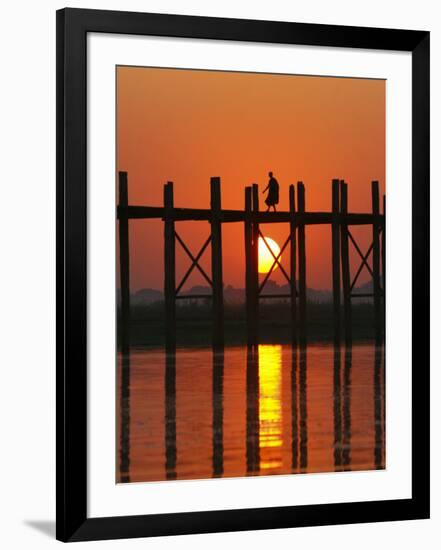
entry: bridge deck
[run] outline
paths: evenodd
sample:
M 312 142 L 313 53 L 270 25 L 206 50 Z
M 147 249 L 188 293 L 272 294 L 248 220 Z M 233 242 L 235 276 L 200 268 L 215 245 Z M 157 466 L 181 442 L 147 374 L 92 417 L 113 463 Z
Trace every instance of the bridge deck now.
M 251 221 L 256 223 L 285 223 L 290 222 L 292 218 L 292 214 L 287 211 L 269 212 L 247 212 L 239 210 L 232 210 L 224 209 L 220 211 L 220 219 L 221 223 Z M 208 209 L 173 208 L 171 211 L 172 219 L 176 221 L 211 221 L 213 216 L 212 210 Z M 381 227 L 384 223 L 384 214 L 375 215 L 371 213 L 348 213 L 339 215 L 340 221 L 348 225 L 369 225 L 377 222 Z M 141 206 L 127 206 L 128 219 L 164 219 L 166 210 L 162 207 Z M 333 220 L 333 216 L 332 212 L 306 212 L 298 213 L 296 212 L 293 217 L 297 224 L 312 225 L 331 224 Z M 121 207 L 117 207 L 117 212 L 118 220 L 120 217 Z

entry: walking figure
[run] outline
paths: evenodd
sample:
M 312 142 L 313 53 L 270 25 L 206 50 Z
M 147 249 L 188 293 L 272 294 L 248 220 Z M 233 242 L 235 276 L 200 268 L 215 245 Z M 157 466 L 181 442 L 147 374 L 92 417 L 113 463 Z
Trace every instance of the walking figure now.
M 268 205 L 267 211 L 269 211 L 272 206 L 275 212 L 276 210 L 276 205 L 279 201 L 279 185 L 277 181 L 273 176 L 273 172 L 269 172 L 269 182 L 267 186 L 262 193 L 265 193 L 268 189 L 268 194 L 264 202 Z

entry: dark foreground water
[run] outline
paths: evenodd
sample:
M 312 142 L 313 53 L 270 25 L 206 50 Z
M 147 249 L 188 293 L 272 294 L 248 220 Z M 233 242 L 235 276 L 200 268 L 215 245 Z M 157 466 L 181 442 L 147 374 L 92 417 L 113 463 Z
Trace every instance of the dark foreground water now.
M 262 345 L 253 353 L 242 347 L 227 348 L 223 355 L 214 355 L 210 349 L 182 349 L 174 356 L 166 356 L 163 350 L 135 350 L 128 356 L 118 356 L 117 377 L 117 482 L 129 482 L 277 474 L 379 469 L 385 467 L 384 368 L 384 349 L 370 344 L 358 344 L 348 348 L 335 349 L 332 345 L 311 345 L 305 350 L 293 350 L 288 345 Z

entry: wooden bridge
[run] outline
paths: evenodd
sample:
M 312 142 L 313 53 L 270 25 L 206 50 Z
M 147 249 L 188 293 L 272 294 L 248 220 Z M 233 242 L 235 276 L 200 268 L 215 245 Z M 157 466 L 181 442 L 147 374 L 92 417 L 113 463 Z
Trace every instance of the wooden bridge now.
M 224 317 L 222 251 L 222 223 L 244 223 L 247 338 L 248 347 L 259 343 L 259 300 L 286 298 L 290 300 L 292 344 L 306 345 L 307 324 L 306 292 L 307 288 L 306 253 L 306 225 L 329 225 L 332 233 L 332 263 L 334 343 L 340 346 L 342 318 L 345 342 L 350 345 L 352 338 L 351 308 L 353 299 L 372 297 L 375 315 L 375 334 L 377 342 L 382 340 L 384 329 L 385 277 L 385 197 L 383 197 L 383 213 L 381 213 L 378 181 L 371 182 L 372 209 L 369 213 L 348 213 L 348 185 L 344 180 L 332 179 L 332 212 L 307 212 L 305 206 L 305 188 L 302 182 L 297 182 L 297 204 L 294 184 L 289 186 L 289 211 L 263 212 L 259 210 L 258 184 L 245 187 L 244 210 L 222 209 L 220 177 L 212 177 L 210 181 L 211 203 L 209 209 L 174 208 L 173 182 L 164 184 L 164 203 L 162 207 L 129 205 L 127 172 L 119 172 L 119 204 L 117 210 L 119 225 L 121 294 L 121 351 L 126 354 L 130 348 L 129 220 L 158 218 L 164 220 L 164 287 L 166 334 L 166 351 L 173 352 L 176 348 L 176 301 L 181 299 L 212 298 L 213 348 L 218 350 L 224 348 Z M 194 256 L 175 228 L 180 221 L 207 221 L 210 225 L 209 235 L 198 253 Z M 272 251 L 259 226 L 266 223 L 283 223 L 287 225 L 287 237 L 277 255 Z M 193 269 L 198 269 L 212 290 L 211 295 L 184 295 L 181 291 Z M 289 294 L 265 294 L 263 290 L 272 272 L 277 265 L 289 284 Z M 260 283 L 258 269 L 258 246 L 260 236 L 273 257 L 273 265 Z M 371 225 L 372 243 L 364 254 L 349 229 L 355 225 Z M 181 246 L 192 263 L 180 282 L 176 285 L 176 245 Z M 354 293 L 356 281 L 364 267 L 370 272 L 373 284 L 371 293 Z M 351 244 L 360 258 L 360 265 L 352 280 L 351 276 L 349 254 Z M 211 273 L 207 274 L 199 262 L 207 247 L 211 245 Z M 289 267 L 282 266 L 281 257 L 289 246 Z M 372 255 L 371 266 L 368 261 Z

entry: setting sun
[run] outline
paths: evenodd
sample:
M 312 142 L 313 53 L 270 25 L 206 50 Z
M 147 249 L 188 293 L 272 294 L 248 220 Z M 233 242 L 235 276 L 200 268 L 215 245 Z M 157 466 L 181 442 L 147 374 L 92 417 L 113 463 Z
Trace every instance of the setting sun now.
M 263 239 L 259 236 L 258 247 L 258 272 L 262 274 L 268 273 L 272 266 L 274 262 L 274 258 L 270 251 L 268 245 L 276 258 L 280 251 L 279 245 L 272 239 L 265 236 L 266 244 L 267 242 L 268 246 L 266 245 Z M 278 268 L 277 262 L 273 269 L 274 270 Z M 281 256 L 278 260 L 281 261 Z

